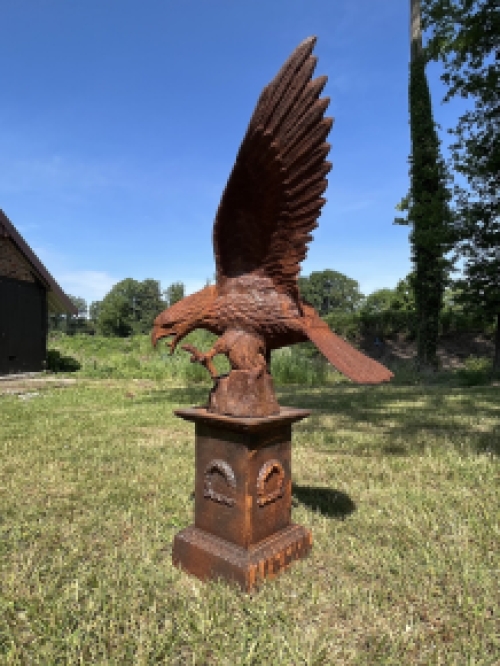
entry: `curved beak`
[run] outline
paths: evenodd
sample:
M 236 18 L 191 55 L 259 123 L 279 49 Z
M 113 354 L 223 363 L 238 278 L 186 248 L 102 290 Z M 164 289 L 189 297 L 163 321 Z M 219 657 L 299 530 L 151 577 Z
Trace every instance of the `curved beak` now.
M 158 340 L 164 337 L 168 337 L 176 334 L 172 329 L 165 328 L 159 325 L 154 325 L 151 334 L 151 339 L 152 345 L 156 348 Z

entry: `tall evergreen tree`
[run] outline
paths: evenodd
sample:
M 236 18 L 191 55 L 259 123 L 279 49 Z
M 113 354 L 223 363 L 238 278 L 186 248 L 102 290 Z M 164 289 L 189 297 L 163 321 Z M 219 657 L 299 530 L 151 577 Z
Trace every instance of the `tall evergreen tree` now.
M 455 214 L 460 253 L 465 259 L 463 280 L 458 283 L 462 291 L 460 300 L 470 309 L 479 309 L 486 320 L 496 321 L 494 369 L 500 372 L 500 100 L 500 5 L 498 0 L 423 0 L 423 25 L 431 34 L 426 50 L 432 59 L 442 61 L 444 70 L 441 78 L 448 88 L 444 101 L 460 96 L 474 102 L 473 107 L 460 116 L 456 127 L 450 131 L 457 140 L 451 147 L 453 168 L 468 182 L 466 186 L 455 186 Z
M 448 204 L 450 195 L 446 187 L 446 175 L 445 166 L 440 154 L 439 141 L 433 117 L 430 93 L 425 71 L 426 59 L 422 46 L 420 23 L 420 0 L 411 0 L 411 56 L 409 94 L 411 141 L 410 174 L 411 179 L 409 195 L 398 208 L 408 210 L 407 220 L 397 219 L 397 223 L 406 223 L 411 225 L 410 241 L 412 246 L 413 284 L 415 299 L 417 338 L 417 359 L 419 366 L 435 366 L 437 362 L 437 346 L 439 326 L 439 314 L 442 308 L 444 291 L 453 262 L 445 257 L 452 247 L 451 226 L 451 214 Z

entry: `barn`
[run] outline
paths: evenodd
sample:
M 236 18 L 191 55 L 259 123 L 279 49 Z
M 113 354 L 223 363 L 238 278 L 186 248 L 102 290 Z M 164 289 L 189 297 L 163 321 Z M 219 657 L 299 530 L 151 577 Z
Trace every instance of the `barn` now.
M 77 310 L 71 301 L 40 261 L 0 208 L 0 375 L 40 371 L 44 369 L 46 360 L 48 319 L 48 313 L 69 314 L 77 315 Z

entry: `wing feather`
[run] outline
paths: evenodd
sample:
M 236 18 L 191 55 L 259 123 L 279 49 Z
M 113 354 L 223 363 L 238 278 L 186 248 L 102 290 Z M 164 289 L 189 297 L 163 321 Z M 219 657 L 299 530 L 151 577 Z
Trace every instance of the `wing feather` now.
M 237 156 L 235 164 L 221 199 L 214 226 L 213 239 L 217 270 L 217 281 L 220 293 L 230 286 L 230 280 L 246 273 L 257 273 L 271 277 L 277 290 L 298 298 L 297 277 L 320 212 L 325 200 L 322 196 L 327 186 L 326 176 L 332 165 L 325 160 L 331 146 L 325 141 L 334 120 L 323 117 L 330 99 L 320 97 L 327 80 L 325 76 L 311 80 L 317 59 L 311 55 L 316 39 L 310 38 L 301 43 L 285 63 L 272 82 L 262 91 Z
M 303 109 L 306 102 L 306 95 L 305 91 L 311 86 L 310 78 L 314 71 L 317 62 L 316 58 L 309 58 L 304 64 L 300 72 L 291 82 L 279 105 L 274 111 L 270 119 L 269 124 L 273 131 L 277 131 L 280 126 L 284 124 L 292 109 L 296 112 Z M 327 77 L 320 77 L 316 82 L 316 95 L 311 91 L 307 93 L 307 99 L 311 96 L 312 101 L 318 98 L 327 81 Z
M 304 326 L 304 332 L 333 366 L 343 374 L 355 382 L 365 384 L 376 384 L 389 381 L 394 377 L 393 373 L 380 363 L 359 351 L 332 331 L 316 314 L 315 322 L 308 326 Z
M 315 147 L 325 140 L 333 123 L 333 119 L 329 118 L 324 118 L 321 122 L 312 127 L 306 136 L 300 136 L 300 141 L 285 145 L 282 155 L 282 159 L 292 166 L 298 161 L 304 158 L 311 151 L 311 146 Z

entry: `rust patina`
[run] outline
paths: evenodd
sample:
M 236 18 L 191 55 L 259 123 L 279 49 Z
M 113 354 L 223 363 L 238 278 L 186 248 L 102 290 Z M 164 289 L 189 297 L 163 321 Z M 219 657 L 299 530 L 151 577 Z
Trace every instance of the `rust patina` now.
M 300 299 L 297 277 L 321 209 L 325 202 L 326 176 L 332 166 L 325 160 L 331 146 L 325 141 L 333 121 L 323 116 L 330 100 L 320 97 L 327 77 L 311 78 L 317 59 L 311 55 L 316 38 L 310 38 L 301 43 L 260 96 L 217 211 L 213 234 L 217 282 L 173 305 L 156 318 L 151 338 L 154 345 L 163 337 L 173 337 L 169 344 L 172 353 L 184 336 L 201 327 L 219 336 L 212 348 L 205 353 L 186 343 L 182 348 L 191 354 L 191 361 L 203 364 L 215 382 L 205 407 L 177 410 L 177 416 L 195 423 L 196 452 L 195 523 L 174 536 L 173 563 L 202 580 L 218 578 L 236 582 L 247 591 L 260 581 L 274 575 L 308 553 L 312 544 L 311 531 L 291 521 L 291 450 L 292 424 L 308 416 L 308 411 L 281 407 L 276 400 L 270 369 L 270 351 L 309 339 L 337 369 L 355 382 L 374 384 L 390 380 L 392 373 L 381 364 L 367 357 L 332 332 L 311 306 Z M 212 360 L 218 354 L 226 354 L 232 370 L 220 378 Z
M 309 411 L 282 407 L 279 415 L 259 418 L 232 417 L 219 415 L 202 408 L 181 409 L 175 412 L 179 417 L 195 423 L 195 444 L 195 523 L 175 535 L 173 547 L 173 563 L 202 580 L 221 578 L 237 584 L 247 592 L 264 579 L 273 577 L 296 560 L 305 556 L 311 549 L 313 537 L 309 529 L 293 523 L 291 517 L 292 480 L 291 475 L 291 448 L 292 424 L 308 416 Z
M 326 159 L 331 146 L 325 141 L 334 119 L 323 116 L 330 100 L 321 96 L 327 77 L 311 78 L 317 59 L 311 55 L 316 39 L 311 37 L 299 45 L 270 84 L 264 88 L 253 114 L 217 211 L 213 232 L 213 241 L 216 264 L 216 284 L 185 298 L 160 314 L 154 322 L 152 341 L 155 346 L 161 338 L 173 336 L 169 344 L 171 353 L 187 334 L 200 327 L 220 336 L 210 350 L 204 353 L 189 345 L 182 346 L 191 353 L 191 361 L 203 363 L 215 381 L 207 407 L 212 412 L 236 416 L 266 416 L 279 413 L 279 406 L 275 398 L 269 365 L 271 350 L 310 340 L 338 370 L 355 382 L 374 384 L 390 380 L 392 373 L 378 362 L 364 355 L 331 331 L 315 310 L 300 298 L 297 278 L 322 207 L 331 164 Z M 219 353 L 229 358 L 231 372 L 225 377 L 218 377 L 211 360 Z

